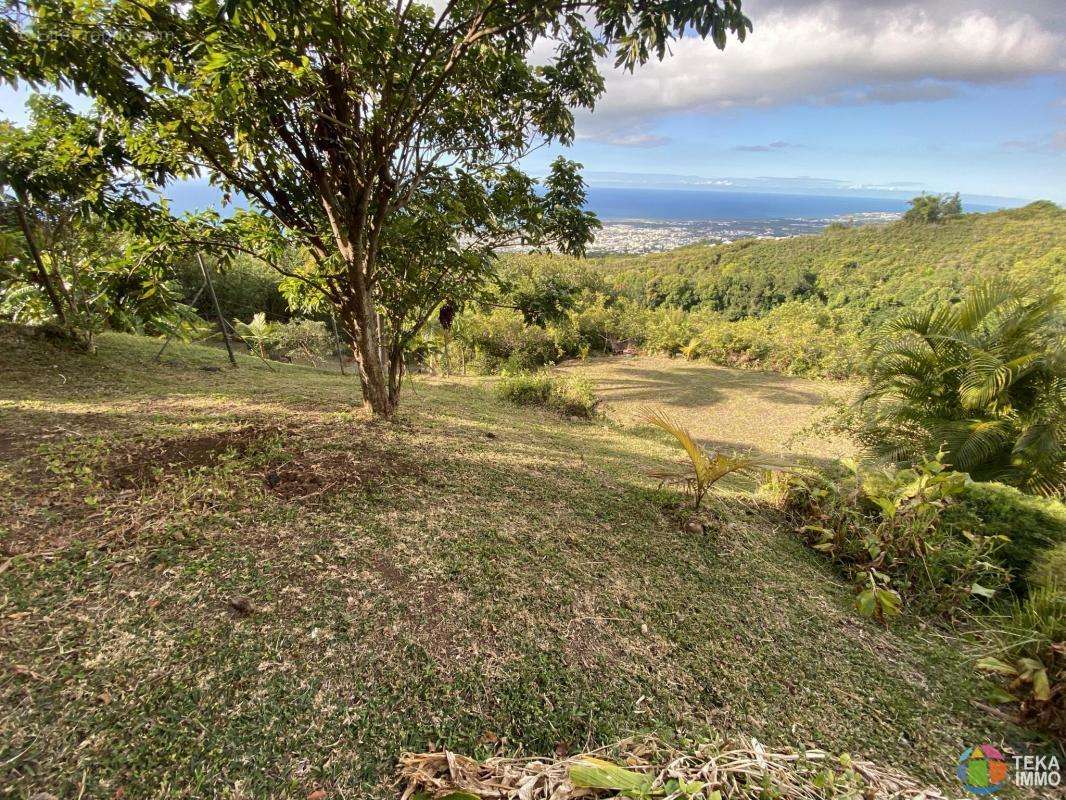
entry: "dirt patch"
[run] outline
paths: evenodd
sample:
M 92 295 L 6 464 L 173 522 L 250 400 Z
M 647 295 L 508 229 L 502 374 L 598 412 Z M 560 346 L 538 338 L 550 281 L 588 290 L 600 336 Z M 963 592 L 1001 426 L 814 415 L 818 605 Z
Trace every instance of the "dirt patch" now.
M 387 592 L 395 597 L 401 609 L 403 630 L 431 654 L 443 675 L 450 674 L 450 669 L 464 653 L 463 637 L 457 626 L 462 627 L 449 611 L 450 587 L 434 578 L 414 571 L 404 570 L 384 554 L 371 559 L 370 566 L 380 578 Z
M 113 427 L 106 414 L 97 413 L 49 412 L 19 408 L 0 412 L 0 463 L 17 461 L 33 453 L 42 445 L 50 445 L 97 434 Z
M 5 431 L 0 431 L 0 462 L 13 461 L 21 457 L 30 450 L 34 440 L 32 436 L 21 436 Z
M 362 443 L 345 450 L 288 452 L 290 459 L 283 464 L 266 469 L 263 474 L 264 486 L 268 492 L 285 499 L 304 500 L 328 493 L 357 490 L 370 491 L 404 478 L 418 477 L 422 471 L 419 464 L 404 456 Z
M 169 476 L 214 463 L 222 454 L 233 453 L 239 457 L 244 455 L 265 436 L 278 433 L 279 429 L 269 429 L 246 427 L 235 430 L 161 441 L 120 452 L 109 458 L 102 471 L 104 483 L 114 488 L 125 489 L 137 488 L 160 481 Z

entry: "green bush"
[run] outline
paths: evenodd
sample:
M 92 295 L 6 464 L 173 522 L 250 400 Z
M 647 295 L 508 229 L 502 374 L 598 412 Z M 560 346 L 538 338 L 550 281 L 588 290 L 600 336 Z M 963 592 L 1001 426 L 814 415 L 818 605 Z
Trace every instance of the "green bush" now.
M 861 470 L 856 467 L 846 476 L 789 477 L 777 488 L 783 505 L 808 545 L 833 559 L 856 584 L 858 607 L 864 614 L 882 618 L 897 613 L 902 604 L 921 613 L 950 613 L 978 598 L 989 598 L 1009 583 L 1010 573 L 997 555 L 1009 542 L 998 533 L 986 533 L 973 523 L 973 513 L 961 515 L 950 510 L 966 503 L 969 477 L 946 469 L 938 460 L 930 460 L 910 469 Z
M 598 295 L 589 299 L 588 303 L 570 314 L 569 324 L 577 338 L 579 352 L 601 354 L 609 354 L 620 351 L 628 344 L 641 344 L 644 338 L 643 318 L 645 311 L 627 301 L 615 302 L 606 295 Z
M 497 384 L 497 393 L 503 399 L 517 405 L 542 407 L 567 416 L 574 416 L 588 419 L 594 417 L 597 402 L 591 382 L 582 378 L 554 375 L 546 372 L 528 373 L 504 375 Z
M 456 327 L 456 336 L 472 354 L 471 363 L 476 370 L 485 373 L 504 371 L 529 371 L 555 363 L 566 354 L 553 333 L 537 325 L 526 325 L 521 314 L 509 309 L 495 309 L 489 314 L 474 313 L 465 316 Z
M 1035 560 L 1029 574 L 1029 586 L 1038 588 L 1057 587 L 1066 591 L 1066 542 L 1062 542 L 1057 545 L 1042 552 Z
M 324 323 L 320 321 L 304 319 L 294 319 L 286 323 L 273 323 L 273 332 L 272 353 L 279 357 L 290 360 L 306 360 L 316 363 L 324 360 L 332 354 L 334 342 Z
M 1003 610 L 986 618 L 984 622 L 985 655 L 977 663 L 978 668 L 1002 678 L 1007 692 L 999 692 L 1001 701 L 1018 701 L 1021 721 L 1037 725 L 1060 737 L 1066 734 L 1066 594 L 1060 586 L 1038 586 L 1024 599 L 1014 601 Z
M 1026 576 L 1041 553 L 1066 541 L 1066 505 L 1056 500 L 1024 493 L 1013 487 L 1002 484 L 973 482 L 966 485 L 957 503 L 946 508 L 943 515 L 946 523 L 987 536 L 1001 536 L 1009 539 L 997 552 L 997 559 L 1017 578 Z M 1020 581 L 1015 581 L 1016 588 L 1022 588 Z
M 860 347 L 861 321 L 856 314 L 840 310 L 830 310 L 817 303 L 808 301 L 794 301 L 784 303 L 763 316 L 730 321 L 718 314 L 691 314 L 696 332 L 681 352 L 689 360 L 705 359 L 729 366 L 769 369 L 792 374 L 844 377 L 855 371 Z
M 224 266 L 215 265 L 208 259 L 207 264 L 212 273 L 213 284 L 224 319 L 244 319 L 263 311 L 270 320 L 286 319 L 289 314 L 289 305 L 279 289 L 281 275 L 258 260 L 241 255 Z M 190 302 L 203 285 L 204 281 L 197 259 L 191 259 L 176 268 L 177 276 L 183 288 L 182 292 L 185 300 Z M 216 315 L 212 301 L 207 291 L 202 291 L 195 305 L 198 313 L 205 319 L 214 319 Z
M 983 481 L 999 481 L 1048 495 L 1066 494 L 1066 346 L 1062 334 L 1062 298 L 1041 288 L 1020 287 L 1005 278 L 973 285 L 960 302 L 945 302 L 907 310 L 884 328 L 874 340 L 865 386 L 858 403 L 862 418 L 853 433 L 869 451 L 903 464 L 943 449 L 951 466 Z

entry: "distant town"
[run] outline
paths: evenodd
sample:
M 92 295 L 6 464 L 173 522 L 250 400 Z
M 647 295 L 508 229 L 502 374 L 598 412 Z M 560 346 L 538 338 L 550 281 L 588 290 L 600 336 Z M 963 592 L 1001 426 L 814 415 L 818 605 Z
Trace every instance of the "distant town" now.
M 745 220 L 605 220 L 589 250 L 589 254 L 620 253 L 641 253 L 663 251 L 702 242 L 725 243 L 744 238 L 778 238 L 817 233 L 833 223 L 856 225 L 886 223 L 899 219 L 901 214 L 897 212 L 864 212 L 829 218 L 800 218 Z

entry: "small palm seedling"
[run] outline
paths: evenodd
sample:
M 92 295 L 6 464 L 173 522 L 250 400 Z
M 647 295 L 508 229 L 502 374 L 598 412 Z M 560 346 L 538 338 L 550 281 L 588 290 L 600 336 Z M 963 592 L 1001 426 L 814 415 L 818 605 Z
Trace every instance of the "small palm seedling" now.
M 673 484 L 682 486 L 692 494 L 695 511 L 699 509 L 706 494 L 715 483 L 731 473 L 749 472 L 770 468 L 769 464 L 761 464 L 746 455 L 709 452 L 695 441 L 689 433 L 662 410 L 647 410 L 643 417 L 644 421 L 671 434 L 685 451 L 691 461 L 691 470 L 685 469 L 674 471 L 657 471 L 649 473 L 651 477 L 658 479 L 661 485 Z
M 267 356 L 267 350 L 274 344 L 276 337 L 275 326 L 266 319 L 265 312 L 254 313 L 251 323 L 245 323 L 238 320 L 234 320 L 234 331 L 247 345 L 250 351 L 258 355 L 261 359 L 266 360 Z

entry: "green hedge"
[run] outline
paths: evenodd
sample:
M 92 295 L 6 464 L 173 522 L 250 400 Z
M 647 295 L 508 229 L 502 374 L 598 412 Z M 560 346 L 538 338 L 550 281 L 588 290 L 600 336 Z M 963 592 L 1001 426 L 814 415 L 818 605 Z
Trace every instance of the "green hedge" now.
M 533 406 L 545 408 L 567 416 L 590 418 L 594 416 L 597 402 L 591 382 L 586 379 L 556 375 L 544 372 L 511 374 L 503 376 L 497 385 L 497 392 L 500 397 L 516 405 Z
M 1028 575 L 1033 564 L 1042 553 L 1066 541 L 1066 507 L 1059 501 L 1024 493 L 1013 487 L 998 483 L 975 483 L 967 486 L 958 502 L 945 510 L 944 520 L 963 528 L 970 527 L 976 534 L 1005 536 L 1010 540 L 997 553 L 998 560 L 1015 575 L 1015 586 L 1019 585 L 1017 578 Z

